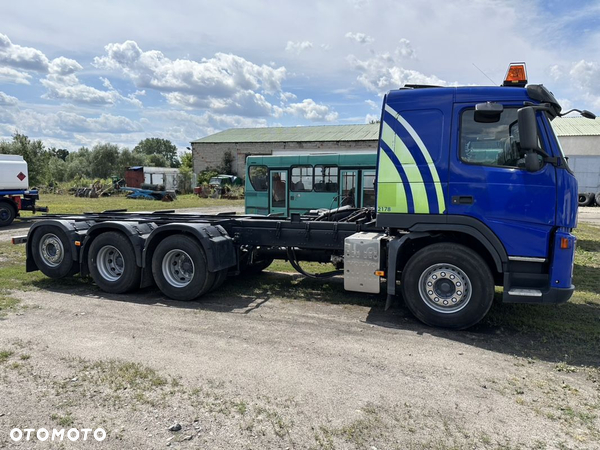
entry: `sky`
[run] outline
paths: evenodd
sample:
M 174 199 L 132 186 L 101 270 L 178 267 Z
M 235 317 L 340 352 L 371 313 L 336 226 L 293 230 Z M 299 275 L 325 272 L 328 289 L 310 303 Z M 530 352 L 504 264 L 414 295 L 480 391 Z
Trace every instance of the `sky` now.
M 566 109 L 578 106 L 600 114 L 600 0 L 520 0 L 410 0 L 333 0 L 315 1 L 219 0 L 125 1 L 27 0 L 3 3 L 0 19 L 0 138 L 9 139 L 16 131 L 43 141 L 47 147 L 74 149 L 108 142 L 131 148 L 147 136 L 169 139 L 183 151 L 191 141 L 233 127 L 332 125 L 366 123 L 379 117 L 383 94 L 407 83 L 446 85 L 500 85 L 510 61 L 526 61 L 530 83 L 547 85 Z

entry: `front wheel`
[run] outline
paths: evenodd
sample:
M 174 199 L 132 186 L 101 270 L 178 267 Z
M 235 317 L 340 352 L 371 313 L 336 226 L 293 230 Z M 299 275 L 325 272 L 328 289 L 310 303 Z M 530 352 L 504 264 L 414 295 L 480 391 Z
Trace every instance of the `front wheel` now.
M 423 322 L 431 326 L 462 329 L 475 325 L 486 315 L 492 305 L 494 293 L 494 283 L 492 274 L 487 264 L 476 252 L 460 244 L 448 243 L 438 243 L 426 247 L 415 253 L 408 262 L 402 273 L 402 290 L 405 303 L 414 315 Z

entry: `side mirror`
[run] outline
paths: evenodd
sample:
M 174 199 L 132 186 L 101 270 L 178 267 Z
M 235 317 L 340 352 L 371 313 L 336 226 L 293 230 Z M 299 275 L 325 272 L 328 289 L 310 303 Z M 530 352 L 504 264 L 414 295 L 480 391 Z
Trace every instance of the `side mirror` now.
M 534 109 L 531 107 L 525 107 L 518 110 L 518 121 L 520 145 L 523 150 L 538 150 L 538 136 L 536 116 Z
M 542 163 L 538 154 L 532 151 L 528 151 L 525 156 L 525 167 L 528 172 L 535 172 L 539 171 L 542 167 Z
M 499 121 L 504 108 L 502 104 L 490 102 L 476 104 L 475 109 L 474 118 L 475 122 L 482 123 L 495 123 Z

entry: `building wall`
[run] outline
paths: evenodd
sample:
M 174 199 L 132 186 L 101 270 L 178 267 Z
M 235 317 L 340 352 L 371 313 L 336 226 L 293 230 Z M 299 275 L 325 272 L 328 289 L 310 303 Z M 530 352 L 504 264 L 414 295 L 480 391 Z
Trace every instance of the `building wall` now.
M 583 155 L 593 155 L 600 156 L 600 136 L 560 136 L 559 140 L 566 156 Z
M 194 172 L 198 173 L 208 168 L 215 168 L 221 165 L 223 156 L 226 151 L 230 151 L 234 158 L 234 167 L 237 175 L 243 177 L 245 173 L 245 161 L 247 156 L 252 155 L 268 155 L 272 154 L 274 150 L 281 151 L 285 150 L 291 153 L 297 150 L 305 151 L 307 150 L 341 152 L 345 150 L 353 150 L 357 149 L 372 150 L 377 148 L 377 140 L 371 141 L 354 141 L 332 142 L 285 142 L 263 143 L 192 143 Z

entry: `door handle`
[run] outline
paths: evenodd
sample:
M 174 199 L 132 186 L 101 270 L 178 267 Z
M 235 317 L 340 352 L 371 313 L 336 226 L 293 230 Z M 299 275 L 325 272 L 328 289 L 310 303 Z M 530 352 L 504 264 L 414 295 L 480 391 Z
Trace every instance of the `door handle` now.
M 456 205 L 463 204 L 473 204 L 474 202 L 473 196 L 452 196 L 451 200 L 452 204 Z

